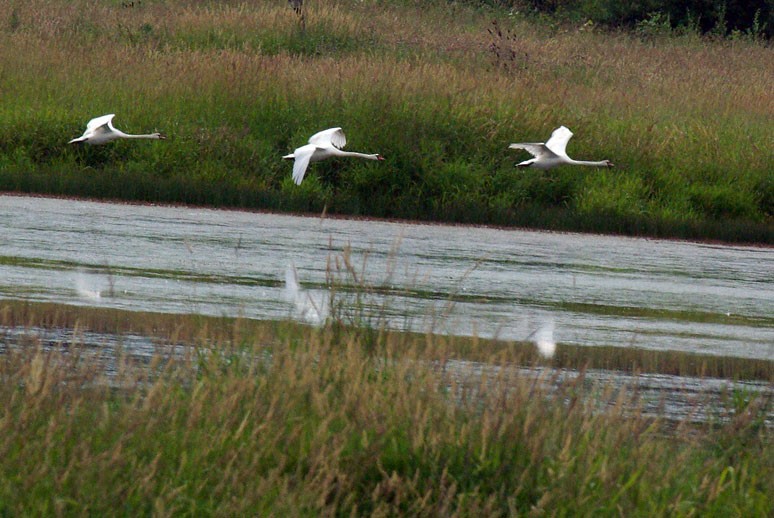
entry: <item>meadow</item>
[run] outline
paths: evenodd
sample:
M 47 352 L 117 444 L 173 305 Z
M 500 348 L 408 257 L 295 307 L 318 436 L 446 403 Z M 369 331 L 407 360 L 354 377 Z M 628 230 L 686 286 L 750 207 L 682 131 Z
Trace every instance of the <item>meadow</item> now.
M 67 327 L 75 330 L 74 338 L 53 343 L 40 340 L 33 331 L 20 340 L 1 339 L 0 347 L 0 515 L 248 515 L 315 516 L 352 515 L 473 516 L 558 515 L 589 516 L 765 516 L 771 511 L 774 457 L 767 420 L 772 402 L 743 392 L 728 392 L 732 410 L 703 423 L 673 422 L 639 412 L 636 392 L 587 383 L 583 376 L 552 388 L 552 373 L 537 379 L 504 369 L 513 363 L 541 364 L 516 343 L 491 349 L 487 343 L 430 335 L 415 335 L 336 325 L 336 319 L 317 329 L 285 322 L 263 323 L 196 316 L 137 314 L 120 311 L 5 302 L 0 308 L 0 322 L 4 329 Z M 78 333 L 83 331 L 147 333 L 156 337 L 157 353 L 140 360 L 119 348 L 112 358 L 101 347 L 79 345 Z M 447 368 L 449 359 L 487 354 L 489 364 L 504 367 L 501 373 L 462 378 Z M 183 354 L 168 354 L 172 344 L 185 344 Z
M 0 190 L 113 199 L 398 218 L 770 243 L 773 237 L 771 48 L 757 38 L 710 39 L 652 24 L 617 33 L 588 24 L 564 24 L 495 7 L 443 1 L 307 0 L 303 22 L 284 1 L 0 0 Z M 592 368 L 772 381 L 771 362 L 618 349 L 558 347 L 554 359 L 540 359 L 531 344 L 498 343 L 348 325 L 335 317 L 321 328 L 282 323 L 139 313 L 3 301 L 0 310 L 0 516 L 35 515 L 528 516 L 767 516 L 774 486 L 769 400 L 741 391 L 728 391 L 732 410 L 700 423 L 674 421 L 640 412 L 637 392 L 588 383 L 582 372 Z M 511 141 L 544 139 L 561 123 L 576 132 L 568 151 L 576 158 L 613 160 L 614 170 L 516 171 L 514 163 L 527 157 L 506 149 Z M 348 149 L 382 153 L 385 163 L 333 161 L 314 165 L 301 187 L 292 184 L 289 164 L 280 160 L 317 130 L 341 125 L 348 134 Z M 129 133 L 166 132 L 164 142 L 119 142 L 103 147 L 67 146 L 91 117 L 116 112 L 115 125 Z M 148 334 L 159 350 L 142 360 L 119 347 L 113 356 L 78 341 L 80 331 Z M 446 368 L 453 359 L 547 368 L 545 379 L 507 375 L 462 379 Z M 37 327 L 73 330 L 74 338 L 50 344 L 34 336 Z M 558 385 L 554 376 L 563 368 L 579 369 L 579 378 Z M 180 345 L 182 354 L 168 355 L 170 345 Z
M 426 220 L 761 243 L 774 243 L 774 147 L 772 141 L 771 46 L 756 37 L 709 38 L 690 31 L 675 31 L 651 20 L 626 33 L 584 24 L 561 23 L 499 7 L 442 2 L 323 0 L 306 2 L 303 23 L 284 0 L 257 2 L 35 0 L 0 4 L 0 190 L 115 199 Z M 300 187 L 291 183 L 291 165 L 279 159 L 320 129 L 342 125 L 349 139 L 347 149 L 383 154 L 388 160 L 380 163 L 338 160 L 314 165 Z M 547 172 L 513 168 L 526 155 L 506 148 L 514 141 L 542 141 L 561 123 L 575 131 L 567 151 L 576 159 L 613 160 L 616 169 L 563 168 Z M 104 147 L 69 147 L 65 142 L 81 134 L 87 120 L 106 113 L 116 113 L 115 126 L 130 133 L 165 132 L 167 141 L 118 142 Z

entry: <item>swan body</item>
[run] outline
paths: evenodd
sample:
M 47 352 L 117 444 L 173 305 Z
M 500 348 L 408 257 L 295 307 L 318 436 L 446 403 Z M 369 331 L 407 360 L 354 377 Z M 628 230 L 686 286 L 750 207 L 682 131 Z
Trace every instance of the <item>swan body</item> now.
M 379 154 L 369 154 L 343 151 L 342 149 L 346 144 L 346 138 L 343 131 L 339 126 L 318 132 L 310 137 L 307 144 L 298 148 L 291 154 L 282 157 L 283 159 L 294 160 L 292 177 L 297 186 L 301 184 L 307 170 L 309 163 L 323 160 L 332 157 L 354 157 L 381 161 L 385 159 Z
M 551 136 L 546 143 L 514 143 L 509 146 L 510 149 L 519 149 L 524 150 L 532 154 L 534 158 L 518 163 L 517 167 L 531 167 L 546 170 L 565 164 L 572 165 L 580 165 L 602 167 L 612 167 L 615 165 L 608 160 L 596 161 L 585 161 L 575 160 L 569 157 L 566 152 L 566 146 L 573 134 L 566 126 L 561 126 L 552 132 Z
M 150 134 L 146 134 L 134 135 L 125 133 L 115 128 L 112 124 L 112 120 L 116 114 L 110 114 L 91 119 L 88 123 L 85 131 L 82 136 L 71 140 L 68 144 L 79 143 L 85 143 L 93 145 L 97 145 L 104 144 L 119 139 L 155 139 L 162 140 L 166 138 L 163 134 L 157 132 Z

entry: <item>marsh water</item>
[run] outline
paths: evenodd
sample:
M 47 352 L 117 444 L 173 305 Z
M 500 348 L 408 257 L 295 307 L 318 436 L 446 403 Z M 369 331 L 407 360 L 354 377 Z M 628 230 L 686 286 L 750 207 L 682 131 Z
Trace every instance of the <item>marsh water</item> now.
M 553 341 L 572 344 L 646 348 L 774 360 L 774 249 L 589 235 L 324 218 L 208 209 L 119 204 L 32 197 L 0 196 L 0 298 L 119 308 L 124 310 L 238 316 L 255 319 L 292 318 L 299 310 L 288 297 L 284 279 L 292 266 L 299 284 L 312 298 L 324 299 L 331 274 L 342 284 L 373 287 L 360 310 L 387 320 L 392 328 L 524 340 L 542 328 L 551 330 Z M 336 271 L 346 255 L 355 275 Z
M 639 348 L 774 360 L 774 249 L 588 235 L 281 215 L 251 212 L 93 202 L 32 197 L 0 196 L 0 299 L 40 301 L 138 311 L 237 316 L 253 319 L 295 318 L 314 322 L 323 316 L 308 309 L 322 310 L 333 280 L 342 300 L 356 308 L 361 320 L 386 322 L 391 328 L 508 339 Z M 674 419 L 704 418 L 717 407 L 728 385 L 725 381 L 656 375 L 638 376 L 596 370 L 590 378 L 634 388 Z M 98 350 L 110 361 L 116 347 L 141 360 L 160 351 L 151 337 L 80 333 L 77 339 Z M 2 329 L 5 346 L 16 346 L 30 335 L 50 346 L 72 339 L 72 330 Z M 452 377 L 475 377 L 500 367 L 457 360 L 444 366 Z M 736 383 L 751 392 L 774 393 L 769 384 Z M 180 354 L 182 344 L 170 344 L 161 354 Z M 552 374 L 555 379 L 578 375 L 573 371 Z M 532 369 L 531 376 L 544 376 L 542 369 Z

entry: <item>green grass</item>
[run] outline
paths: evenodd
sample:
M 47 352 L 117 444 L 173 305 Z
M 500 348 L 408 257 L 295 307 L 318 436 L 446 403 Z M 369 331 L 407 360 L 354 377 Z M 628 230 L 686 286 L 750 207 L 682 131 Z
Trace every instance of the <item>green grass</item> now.
M 772 402 L 733 392 L 730 419 L 699 426 L 684 423 L 676 426 L 638 413 L 635 395 L 598 385 L 589 391 L 585 378 L 561 384 L 557 392 L 547 392 L 530 378 L 486 376 L 465 381 L 431 368 L 422 360 L 455 358 L 464 350 L 503 367 L 524 359 L 523 352 L 507 345 L 487 354 L 487 341 L 457 343 L 444 337 L 381 333 L 369 337 L 357 329 L 328 326 L 316 330 L 292 325 L 187 316 L 135 314 L 111 310 L 6 303 L 0 311 L 4 327 L 42 325 L 114 332 L 144 329 L 160 337 L 159 343 L 187 343 L 186 354 L 174 360 L 160 355 L 142 364 L 119 357 L 111 385 L 107 385 L 101 351 L 75 342 L 43 347 L 33 338 L 0 354 L 0 515 L 367 515 L 498 516 L 531 515 L 765 516 L 770 511 L 774 462 L 770 429 L 763 424 Z
M 413 3 L 315 2 L 308 6 L 303 30 L 285 2 L 145 2 L 124 8 L 120 2 L 102 3 L 35 0 L 24 4 L 0 2 L 9 20 L 0 22 L 0 63 L 4 100 L 0 110 L 0 190 L 153 201 L 404 218 L 631 234 L 770 243 L 774 240 L 771 124 L 773 103 L 766 71 L 771 59 L 771 48 L 757 40 L 706 40 L 691 34 L 649 40 L 636 35 L 539 24 L 501 10 L 431 2 L 420 8 Z M 384 154 L 386 162 L 334 161 L 314 165 L 300 188 L 290 181 L 290 164 L 279 159 L 321 128 L 344 126 L 351 149 Z M 523 156 L 506 148 L 515 140 L 543 140 L 561 123 L 576 132 L 568 151 L 577 158 L 610 159 L 618 166 L 611 171 L 565 168 L 546 173 L 513 168 Z M 129 132 L 164 131 L 170 138 L 164 142 L 118 142 L 102 148 L 72 148 L 64 143 L 81 133 L 87 119 L 106 113 L 117 113 L 115 125 Z

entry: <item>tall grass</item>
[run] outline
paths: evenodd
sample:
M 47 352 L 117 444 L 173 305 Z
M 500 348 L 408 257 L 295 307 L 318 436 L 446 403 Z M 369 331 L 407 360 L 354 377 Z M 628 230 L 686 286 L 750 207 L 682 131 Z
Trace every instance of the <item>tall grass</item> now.
M 329 327 L 287 333 L 278 329 L 198 325 L 190 322 L 178 332 L 188 337 L 189 354 L 174 358 L 159 356 L 140 366 L 121 356 L 109 377 L 100 351 L 74 343 L 42 344 L 31 338 L 26 345 L 4 346 L 0 361 L 0 514 L 294 515 L 455 515 L 498 516 L 551 514 L 564 515 L 712 515 L 765 516 L 770 509 L 773 460 L 770 429 L 763 424 L 769 402 L 738 397 L 737 412 L 713 426 L 665 428 L 660 420 L 639 415 L 633 394 L 613 394 L 602 386 L 589 393 L 582 378 L 552 391 L 519 374 L 457 377 L 422 360 L 429 349 L 439 358 L 450 357 L 445 338 L 427 336 L 408 341 L 404 335 L 381 335 L 378 352 L 363 341 L 363 334 Z M 501 354 L 490 362 L 506 366 L 514 357 Z M 599 400 L 613 403 L 600 408 Z
M 648 350 L 635 347 L 581 346 L 559 343 L 551 360 L 541 358 L 532 342 L 506 341 L 476 337 L 435 338 L 427 345 L 425 333 L 379 331 L 385 327 L 382 316 L 367 317 L 361 306 L 368 287 L 357 286 L 355 295 L 333 291 L 334 302 L 330 305 L 336 319 L 331 331 L 346 333 L 360 333 L 358 339 L 366 350 L 379 352 L 384 339 L 412 350 L 415 355 L 431 362 L 452 358 L 474 362 L 487 362 L 494 357 L 505 358 L 524 366 L 549 366 L 557 369 L 604 370 L 637 374 L 659 374 L 690 377 L 707 377 L 741 381 L 756 381 L 774 383 L 774 365 L 771 360 L 722 356 L 673 351 Z M 244 343 L 259 342 L 258 337 L 272 337 L 264 343 L 276 343 L 281 340 L 298 341 L 303 339 L 307 327 L 280 321 L 265 321 L 187 314 L 132 312 L 112 309 L 5 300 L 0 305 L 0 327 L 12 329 L 30 327 L 49 329 L 65 329 L 102 334 L 147 336 L 161 343 Z M 443 342 L 442 354 L 431 344 L 437 341 Z
M 146 2 L 129 8 L 118 2 L 36 0 L 24 3 L 0 2 L 10 18 L 0 33 L 4 102 L 0 110 L 0 189 L 116 198 L 264 208 L 414 218 L 642 234 L 772 242 L 771 119 L 773 107 L 766 73 L 772 50 L 758 41 L 707 41 L 691 35 L 653 41 L 626 34 L 535 27 L 502 11 L 432 3 L 421 9 L 411 3 L 379 4 L 325 0 L 309 4 L 303 31 L 285 1 L 256 3 Z M 343 125 L 352 148 L 380 152 L 389 160 L 380 164 L 343 161 L 317 164 L 300 188 L 292 184 L 287 164 L 278 159 L 321 128 Z M 542 140 L 560 123 L 576 131 L 569 152 L 580 158 L 609 158 L 619 166 L 613 171 L 563 169 L 546 173 L 513 169 L 520 156 L 506 150 L 513 140 Z M 132 133 L 159 129 L 171 136 L 167 142 L 120 142 L 105 148 L 69 148 L 63 143 L 80 133 L 89 117 L 116 112 L 115 124 Z

